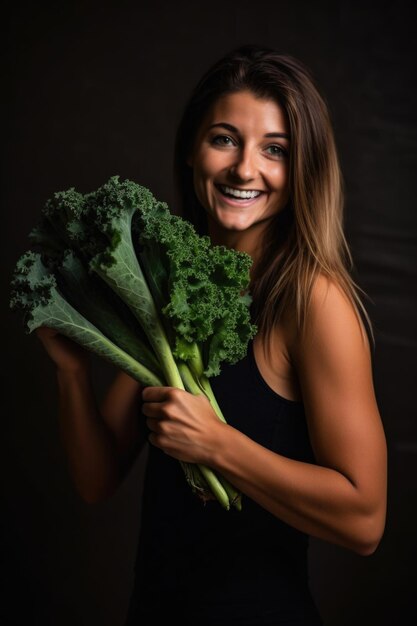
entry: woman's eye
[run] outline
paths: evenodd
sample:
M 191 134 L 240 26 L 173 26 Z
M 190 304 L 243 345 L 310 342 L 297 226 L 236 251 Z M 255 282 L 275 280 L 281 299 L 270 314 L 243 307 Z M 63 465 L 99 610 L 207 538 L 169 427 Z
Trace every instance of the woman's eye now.
M 219 135 L 214 137 L 211 141 L 212 144 L 222 146 L 231 146 L 235 145 L 234 140 L 229 136 L 223 135 Z M 270 154 L 278 159 L 282 159 L 287 157 L 288 155 L 287 151 L 278 145 L 272 145 L 267 147 L 267 150 L 271 150 Z
M 268 147 L 268 150 L 272 150 L 271 154 L 278 157 L 279 158 L 285 158 L 288 154 L 286 150 L 285 150 L 281 147 L 277 145 L 272 145 Z
M 229 136 L 219 135 L 221 136 L 217 136 L 212 139 L 212 143 L 218 145 L 226 145 L 224 146 L 232 145 L 232 140 Z

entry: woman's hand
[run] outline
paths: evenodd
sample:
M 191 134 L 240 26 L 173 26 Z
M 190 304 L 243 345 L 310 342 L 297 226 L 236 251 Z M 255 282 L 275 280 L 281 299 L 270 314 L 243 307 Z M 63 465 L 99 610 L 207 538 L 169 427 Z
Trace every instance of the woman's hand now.
M 196 463 L 210 465 L 222 430 L 226 425 L 220 421 L 206 396 L 202 395 L 194 395 L 186 391 L 172 387 L 146 387 L 142 393 L 142 412 L 147 418 L 146 422 L 151 432 L 149 436 L 150 443 L 158 447 L 171 456 L 183 462 Z
M 90 364 L 90 352 L 75 342 L 60 333 L 54 329 L 44 326 L 35 329 L 36 336 L 39 338 L 50 357 L 57 367 L 59 371 L 72 372 L 88 371 Z

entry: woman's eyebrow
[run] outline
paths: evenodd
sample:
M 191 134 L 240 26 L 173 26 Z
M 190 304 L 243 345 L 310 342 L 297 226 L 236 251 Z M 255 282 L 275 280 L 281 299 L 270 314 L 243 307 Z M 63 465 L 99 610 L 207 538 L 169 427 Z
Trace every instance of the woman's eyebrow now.
M 211 125 L 208 130 L 209 130 L 215 127 L 221 127 L 232 132 L 239 133 L 238 129 L 232 125 L 228 123 L 224 122 L 220 122 Z M 267 133 L 263 136 L 266 137 L 280 137 L 290 139 L 290 138 L 289 134 L 281 132 L 270 132 L 272 133 Z

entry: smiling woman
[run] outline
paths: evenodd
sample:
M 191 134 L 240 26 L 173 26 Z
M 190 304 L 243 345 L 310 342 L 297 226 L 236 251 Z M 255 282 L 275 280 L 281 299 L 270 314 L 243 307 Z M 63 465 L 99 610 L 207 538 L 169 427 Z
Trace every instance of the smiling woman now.
M 206 397 L 169 386 L 141 387 L 123 371 L 117 375 L 98 410 L 92 390 L 88 362 L 79 348 L 46 329 L 39 336 L 58 368 L 62 432 L 76 485 L 84 499 L 92 503 L 108 498 L 123 481 L 144 442 L 149 443 L 135 577 L 126 625 L 157 626 L 173 621 L 195 626 L 267 625 L 319 626 L 322 622 L 308 585 L 308 536 L 317 537 L 363 555 L 371 555 L 379 545 L 385 526 L 387 470 L 385 437 L 373 387 L 370 321 L 351 275 L 351 257 L 343 229 L 342 180 L 328 108 L 307 68 L 297 59 L 260 46 L 244 46 L 230 52 L 205 73 L 192 92 L 179 125 L 175 149 L 175 169 L 182 216 L 215 243 L 248 253 L 253 259 L 250 281 L 252 321 L 258 326 L 257 335 L 249 342 L 246 356 L 211 379 L 212 388 L 227 423 L 220 421 Z M 242 494 L 242 508 L 225 511 L 216 501 L 201 502 L 188 489 L 178 460 L 213 468 Z
M 202 400 L 166 395 L 166 390 L 153 387 L 144 390 L 142 411 L 151 431 L 150 459 L 145 483 L 145 499 L 133 594 L 128 624 L 158 624 L 175 615 L 184 623 L 208 626 L 274 624 L 313 626 L 322 623 L 308 587 L 308 535 L 312 535 L 367 556 L 375 551 L 383 534 L 386 505 L 386 443 L 372 383 L 371 355 L 367 329 L 372 337 L 372 325 L 350 274 L 351 256 L 343 230 L 342 178 L 328 108 L 307 68 L 297 59 L 260 46 L 243 46 L 223 57 L 204 74 L 190 96 L 177 131 L 175 168 L 181 214 L 215 243 L 249 253 L 253 260 L 251 283 L 253 321 L 258 325 L 258 334 L 250 344 L 247 357 L 212 380 L 212 386 L 228 424 L 220 424 Z M 241 512 L 223 515 L 208 503 L 204 509 L 180 494 L 180 483 L 170 467 L 174 458 L 202 462 L 218 470 L 245 495 Z M 162 488 L 172 494 L 171 506 L 159 506 L 157 494 Z

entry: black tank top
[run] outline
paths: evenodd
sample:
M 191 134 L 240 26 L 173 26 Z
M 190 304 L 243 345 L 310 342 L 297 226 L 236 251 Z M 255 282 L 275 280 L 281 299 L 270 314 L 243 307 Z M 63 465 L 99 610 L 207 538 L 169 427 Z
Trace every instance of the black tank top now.
M 144 487 L 142 517 L 135 570 L 136 574 L 127 624 L 160 625 L 178 618 L 180 625 L 209 626 L 279 624 L 314 626 L 322 624 L 309 591 L 307 558 L 308 536 L 282 522 L 247 497 L 242 496 L 242 511 L 231 508 L 228 512 L 216 501 L 203 502 L 192 493 L 179 462 L 150 445 Z M 303 404 L 283 398 L 269 387 L 260 374 L 255 360 L 252 340 L 248 346 L 247 356 L 235 365 L 224 365 L 219 376 L 211 378 L 211 385 L 227 422 L 263 446 L 292 459 L 314 463 L 314 456 L 310 445 Z

